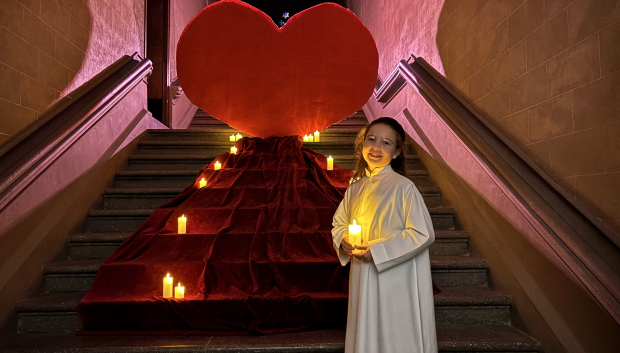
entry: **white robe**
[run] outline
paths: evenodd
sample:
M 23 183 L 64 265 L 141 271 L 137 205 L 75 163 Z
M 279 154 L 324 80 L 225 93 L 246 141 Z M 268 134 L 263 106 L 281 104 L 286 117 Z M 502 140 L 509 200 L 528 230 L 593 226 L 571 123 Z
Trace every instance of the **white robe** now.
M 378 168 L 350 186 L 336 212 L 333 221 L 333 244 L 344 267 L 351 258 L 340 247 L 341 240 L 348 235 L 348 227 L 355 219 L 361 227 L 362 238 L 369 243 L 373 261 L 364 262 L 352 257 L 349 288 L 349 301 L 345 348 L 345 353 L 394 353 L 403 352 L 429 353 L 438 352 L 435 323 L 433 294 L 428 246 L 436 239 L 431 219 L 422 197 L 412 181 L 398 174 L 389 166 Z

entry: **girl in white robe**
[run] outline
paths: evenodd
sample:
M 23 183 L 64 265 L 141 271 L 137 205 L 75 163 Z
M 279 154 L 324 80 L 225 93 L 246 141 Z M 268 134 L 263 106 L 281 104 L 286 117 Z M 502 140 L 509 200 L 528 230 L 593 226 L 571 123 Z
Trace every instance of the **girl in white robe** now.
M 361 178 L 351 184 L 336 212 L 333 221 L 333 243 L 343 267 L 351 260 L 348 313 L 345 346 L 345 353 L 414 353 L 437 353 L 437 344 L 434 311 L 433 291 L 428 248 L 435 238 L 431 219 L 422 197 L 412 181 L 395 171 L 404 171 L 405 160 L 401 150 L 405 136 L 404 129 L 392 118 L 381 118 L 374 121 L 361 131 L 355 149 L 361 154 L 355 177 Z M 362 246 L 352 246 L 348 236 L 349 227 L 354 221 L 361 226 Z

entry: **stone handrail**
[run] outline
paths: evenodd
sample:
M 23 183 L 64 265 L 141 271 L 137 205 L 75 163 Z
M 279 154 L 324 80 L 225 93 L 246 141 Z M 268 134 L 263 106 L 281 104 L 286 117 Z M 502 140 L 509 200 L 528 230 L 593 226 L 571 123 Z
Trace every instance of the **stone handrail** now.
M 575 277 L 611 315 L 620 324 L 620 275 L 618 271 L 620 262 L 620 238 L 581 203 L 571 196 L 524 152 L 478 113 L 451 83 L 422 58 L 412 57 L 410 61 L 401 60 L 386 81 L 376 88 L 374 95 L 377 101 L 386 105 L 408 84 L 417 90 L 459 136 L 509 188 L 520 203 L 519 207 L 527 214 L 528 220 L 539 229 L 539 233 L 563 261 Z
M 31 182 L 50 165 L 118 102 L 139 83 L 146 79 L 152 73 L 152 64 L 150 60 L 143 59 L 135 53 L 131 56 L 126 55 L 111 65 L 93 78 L 53 105 L 45 116 L 41 117 L 37 123 L 16 136 L 0 149 L 0 212 Z

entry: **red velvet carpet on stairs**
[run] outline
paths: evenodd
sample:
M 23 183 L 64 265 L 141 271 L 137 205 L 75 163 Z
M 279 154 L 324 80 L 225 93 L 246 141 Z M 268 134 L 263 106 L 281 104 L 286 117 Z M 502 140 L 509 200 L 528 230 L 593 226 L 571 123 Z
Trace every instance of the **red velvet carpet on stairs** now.
M 346 322 L 348 290 L 348 268 L 341 267 L 332 246 L 331 228 L 333 214 L 341 200 L 352 176 L 352 171 L 335 167 L 333 171 L 326 171 L 326 157 L 302 146 L 301 138 L 296 136 L 263 139 L 245 138 L 237 142 L 238 154 L 221 153 L 216 160 L 222 162 L 222 169 L 215 171 L 212 163 L 202 169 L 194 184 L 188 186 L 179 196 L 157 209 L 134 234 L 129 237 L 101 267 L 92 286 L 77 307 L 85 329 L 79 333 L 89 335 L 150 334 L 222 334 L 279 333 L 344 326 Z M 162 297 L 163 279 L 168 272 L 174 279 L 174 287 L 180 282 L 185 288 L 185 299 L 166 299 Z M 183 213 L 187 218 L 187 234 L 177 234 L 177 220 Z M 199 180 L 204 177 L 208 182 L 208 187 L 199 188 Z

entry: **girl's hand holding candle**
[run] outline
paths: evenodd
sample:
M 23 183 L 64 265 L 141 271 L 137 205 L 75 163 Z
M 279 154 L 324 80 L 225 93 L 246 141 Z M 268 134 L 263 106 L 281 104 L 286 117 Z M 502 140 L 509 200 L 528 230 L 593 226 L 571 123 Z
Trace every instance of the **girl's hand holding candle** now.
M 166 298 L 172 298 L 173 294 L 173 277 L 169 277 L 169 272 L 165 278 L 164 276 L 163 283 L 163 297 Z
M 362 245 L 361 230 L 361 226 L 356 223 L 356 220 L 353 220 L 353 224 L 349 226 L 349 234 L 348 239 L 351 245 L 355 248 Z M 360 254 L 361 254 L 361 252 L 353 249 L 352 253 L 353 255 Z

